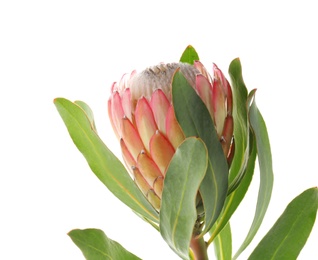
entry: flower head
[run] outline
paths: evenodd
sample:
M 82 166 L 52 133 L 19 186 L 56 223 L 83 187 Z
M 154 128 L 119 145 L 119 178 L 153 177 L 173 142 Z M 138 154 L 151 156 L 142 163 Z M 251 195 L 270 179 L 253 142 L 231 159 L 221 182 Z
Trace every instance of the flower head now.
M 119 83 L 113 83 L 111 90 L 111 96 L 108 102 L 108 111 L 112 126 L 120 143 L 123 156 L 126 165 L 138 186 L 153 206 L 159 211 L 163 187 L 163 182 L 169 163 L 177 148 L 185 138 L 184 134 L 175 117 L 171 94 L 173 76 L 178 67 L 189 83 L 195 90 L 205 104 L 212 118 L 226 157 L 230 161 L 233 150 L 232 143 L 233 130 L 232 105 L 232 93 L 230 85 L 217 65 L 213 65 L 213 77 L 209 74 L 201 62 L 195 61 L 193 66 L 187 63 L 168 63 L 150 67 L 139 73 L 134 71 L 129 75 L 124 75 Z

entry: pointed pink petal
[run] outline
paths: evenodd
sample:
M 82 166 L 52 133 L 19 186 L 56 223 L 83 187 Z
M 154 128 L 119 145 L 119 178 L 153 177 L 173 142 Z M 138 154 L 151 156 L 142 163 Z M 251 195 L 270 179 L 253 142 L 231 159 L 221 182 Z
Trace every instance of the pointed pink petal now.
M 122 93 L 126 87 L 127 86 L 127 82 L 130 76 L 130 74 L 129 76 L 126 72 L 126 74 L 124 74 L 120 80 L 119 84 L 118 85 L 118 89 L 120 93 Z
M 185 138 L 184 134 L 182 130 L 175 117 L 174 110 L 172 105 L 169 106 L 171 107 L 169 107 L 166 119 L 166 135 L 171 144 L 173 145 L 174 149 L 178 149 L 177 148 Z
M 117 91 L 118 91 L 118 87 L 117 82 L 113 82 L 112 86 L 111 87 L 111 94 Z
M 222 72 L 217 66 L 216 64 L 213 64 L 214 77 L 218 80 L 223 88 L 225 95 L 227 99 L 227 108 L 228 114 L 232 115 L 232 105 L 233 107 L 232 100 L 232 92 L 231 87 L 228 81 Z
M 220 82 L 221 86 L 223 86 L 225 92 L 227 92 L 227 88 L 225 88 L 227 80 L 222 72 L 217 66 L 217 65 L 213 63 L 213 67 L 214 77 L 216 79 Z
M 207 79 L 208 79 L 209 82 L 212 82 L 211 76 L 210 75 L 204 66 L 200 61 L 195 61 L 194 63 L 194 67 Z
M 112 104 L 112 102 L 111 97 L 108 101 L 108 114 L 113 130 L 118 140 L 120 138 L 119 131 L 118 133 L 117 127 L 113 119 Z
M 129 119 L 125 117 L 125 118 L 122 119 L 121 129 L 122 127 L 122 137 L 127 147 L 127 148 L 136 161 L 139 154 L 143 149 L 144 151 L 144 147 L 142 142 L 137 131 L 132 124 Z
M 131 96 L 130 89 L 128 88 L 124 90 L 122 94 L 122 105 L 125 116 L 131 121 L 132 121 L 132 109 Z
M 165 124 L 165 120 L 170 103 L 164 93 L 161 89 L 157 89 L 152 95 L 150 103 L 153 113 L 155 121 L 157 125 L 159 130 L 165 134 L 166 133 Z
M 152 136 L 155 132 L 157 128 L 153 115 L 151 108 L 146 98 L 144 97 L 143 97 L 138 100 L 135 112 L 135 117 L 137 129 L 145 147 L 146 147 L 147 151 L 149 151 L 149 142 Z
M 119 136 L 121 136 L 121 121 L 124 116 L 124 113 L 121 102 L 121 98 L 118 92 L 117 91 L 113 93 L 111 97 L 111 117 L 116 129 Z
M 215 124 L 218 136 L 221 137 L 221 136 L 223 129 L 224 121 L 227 114 L 226 108 L 225 105 L 225 94 L 223 89 L 218 80 L 215 80 L 213 86 L 212 97 L 213 95 L 213 100 L 212 105 L 213 103 L 214 120 L 214 124 Z
M 164 175 L 166 171 L 166 169 L 171 160 L 171 159 L 174 154 L 175 150 L 170 142 L 166 139 L 164 135 L 159 132 L 161 131 L 156 131 L 156 134 L 153 135 L 150 141 L 150 153 L 152 158 L 156 164 L 159 168 L 162 174 Z
M 137 161 L 137 167 L 145 179 L 152 188 L 154 184 L 154 181 L 158 178 L 156 177 L 162 176 L 162 175 L 158 167 L 155 163 L 145 152 L 141 152 L 138 156 Z
M 160 199 L 162 198 L 162 194 L 163 188 L 164 178 L 160 176 L 155 180 L 154 185 L 154 190 L 157 195 Z
M 135 70 L 133 70 L 130 75 L 129 80 L 135 75 L 137 74 L 137 71 Z
M 200 74 L 199 73 L 196 77 L 196 89 L 198 93 L 202 100 L 205 104 L 210 113 L 211 117 L 213 116 L 212 96 L 212 87 L 210 83 L 207 79 L 207 78 Z
M 134 180 L 137 185 L 144 195 L 147 196 L 147 193 L 152 189 L 142 175 L 137 167 L 133 167 Z
M 228 157 L 228 155 L 230 148 L 232 140 L 234 127 L 233 118 L 233 117 L 228 115 L 225 119 L 224 124 L 223 130 L 221 138 L 221 142 L 224 153 L 225 156 Z
M 229 166 L 230 166 L 234 157 L 235 151 L 235 139 L 233 138 L 231 143 L 229 151 L 227 157 L 227 161 Z
M 123 139 L 122 137 L 120 140 L 120 144 L 123 157 L 127 167 L 131 172 L 132 167 L 134 167 L 136 166 L 136 162 L 135 160 L 128 149 Z
M 147 198 L 149 202 L 153 205 L 153 206 L 158 212 L 160 209 L 161 201 L 159 197 L 157 196 L 153 190 L 149 190 L 148 195 L 147 193 Z

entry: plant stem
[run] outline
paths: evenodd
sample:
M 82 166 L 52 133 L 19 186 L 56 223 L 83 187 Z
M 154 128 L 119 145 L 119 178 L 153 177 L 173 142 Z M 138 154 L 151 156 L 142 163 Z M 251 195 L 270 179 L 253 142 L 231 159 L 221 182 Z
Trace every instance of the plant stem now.
M 190 247 L 194 255 L 195 259 L 196 260 L 208 260 L 207 249 L 206 243 L 203 238 L 204 237 L 198 238 L 195 237 L 195 236 L 191 239 L 190 246 Z

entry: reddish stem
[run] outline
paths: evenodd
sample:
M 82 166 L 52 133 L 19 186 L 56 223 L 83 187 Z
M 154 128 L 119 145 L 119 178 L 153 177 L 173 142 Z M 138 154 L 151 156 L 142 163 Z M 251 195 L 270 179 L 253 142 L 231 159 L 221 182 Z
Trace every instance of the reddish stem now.
M 190 247 L 194 255 L 195 259 L 196 260 L 208 260 L 207 249 L 206 243 L 203 238 L 198 238 L 194 237 L 191 239 L 190 246 Z

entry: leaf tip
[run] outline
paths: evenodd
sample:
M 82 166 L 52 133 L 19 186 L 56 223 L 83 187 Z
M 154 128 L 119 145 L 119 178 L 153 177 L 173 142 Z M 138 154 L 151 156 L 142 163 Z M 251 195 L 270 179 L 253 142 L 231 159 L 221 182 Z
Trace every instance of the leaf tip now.
M 64 101 L 69 101 L 66 99 L 61 97 L 57 97 L 53 99 L 53 103 L 56 105 L 56 104 Z
M 238 57 L 234 59 L 233 59 L 230 64 L 230 68 L 234 66 L 242 67 L 241 66 L 240 58 Z
M 199 58 L 198 54 L 195 49 L 192 45 L 188 45 L 183 52 L 180 59 L 180 62 L 187 63 L 191 64 L 192 66 L 194 63 L 194 61 L 199 60 Z
M 57 98 L 59 97 L 53 99 L 53 103 L 55 104 L 62 98 Z
M 73 229 L 68 232 L 67 233 L 68 236 L 71 237 L 72 237 L 73 234 L 76 229 Z

